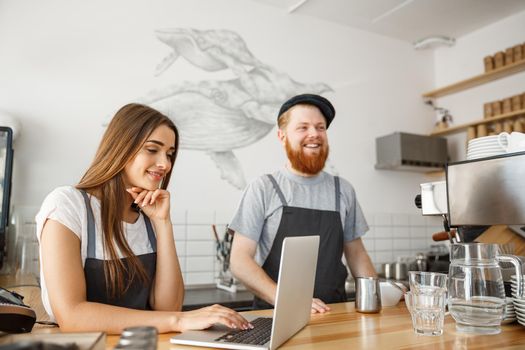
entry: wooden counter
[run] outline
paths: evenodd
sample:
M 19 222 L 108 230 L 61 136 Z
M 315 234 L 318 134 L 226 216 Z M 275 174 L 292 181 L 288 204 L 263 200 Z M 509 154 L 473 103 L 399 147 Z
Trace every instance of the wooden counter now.
M 362 314 L 355 312 L 353 302 L 332 304 L 332 311 L 323 315 L 313 315 L 308 325 L 279 348 L 296 350 L 309 349 L 350 349 L 354 350 L 363 349 L 400 349 L 409 350 L 444 349 L 488 349 L 492 350 L 509 349 L 525 349 L 525 327 L 516 323 L 502 326 L 502 332 L 497 335 L 469 335 L 456 332 L 455 323 L 451 316 L 446 316 L 444 334 L 436 337 L 418 336 L 413 333 L 410 316 L 403 302 L 394 307 L 386 307 L 378 314 Z M 39 320 L 45 319 L 39 298 L 39 289 L 31 286 L 11 288 L 26 296 L 26 302 L 36 310 Z M 169 341 L 173 334 L 159 334 L 159 344 L 158 349 L 201 349 L 203 348 L 171 345 Z M 33 332 L 40 333 L 59 332 L 59 328 L 36 325 Z M 117 343 L 120 336 L 107 336 L 107 349 L 112 349 Z M 245 312 L 248 314 L 255 314 L 265 316 L 271 316 L 271 310 Z M 1 286 L 7 286 L 5 279 L 0 278 L 5 283 Z
M 502 332 L 498 335 L 467 335 L 456 332 L 455 323 L 451 316 L 446 316 L 444 334 L 436 337 L 420 336 L 413 333 L 411 320 L 408 312 L 403 302 L 394 307 L 384 308 L 380 314 L 362 314 L 355 312 L 353 301 L 348 303 L 332 304 L 332 311 L 323 315 L 313 315 L 308 325 L 278 349 L 315 349 L 330 350 L 353 349 L 402 349 L 406 350 L 443 349 L 489 349 L 493 350 L 508 349 L 525 349 L 525 328 L 517 323 L 502 326 Z M 169 341 L 172 334 L 160 334 L 158 349 L 200 349 L 196 347 L 170 345 Z M 112 349 L 118 341 L 119 336 L 108 336 L 108 349 Z M 258 314 L 266 316 L 271 315 L 271 311 L 252 311 L 245 314 Z

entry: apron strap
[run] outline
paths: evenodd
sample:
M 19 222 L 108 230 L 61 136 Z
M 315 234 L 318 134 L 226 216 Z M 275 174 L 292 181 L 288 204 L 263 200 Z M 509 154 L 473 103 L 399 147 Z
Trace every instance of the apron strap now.
M 280 188 L 275 179 L 271 174 L 267 174 L 268 179 L 269 178 L 273 185 L 283 205 L 283 206 L 287 206 L 287 203 L 285 198 Z
M 335 202 L 336 200 L 335 207 L 335 211 L 339 213 L 340 211 L 340 180 L 338 176 L 334 176 L 335 188 Z
M 153 252 L 156 252 L 157 250 L 157 242 L 156 237 L 153 230 L 152 225 L 149 218 L 146 215 L 142 214 L 143 215 L 146 226 L 148 236 L 150 244 L 153 250 Z
M 94 218 L 89 198 L 87 194 L 84 190 L 79 190 L 83 196 L 86 207 L 87 215 L 87 225 L 88 237 L 87 254 L 87 258 L 96 258 L 95 250 L 96 252 L 96 242 L 95 227 Z

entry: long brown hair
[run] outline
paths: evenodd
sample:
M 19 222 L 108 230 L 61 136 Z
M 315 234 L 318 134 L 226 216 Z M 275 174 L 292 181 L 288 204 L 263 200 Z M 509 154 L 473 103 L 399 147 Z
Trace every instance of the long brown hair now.
M 165 176 L 161 184 L 161 189 L 167 189 L 179 147 L 179 136 L 177 128 L 169 118 L 151 107 L 134 103 L 124 106 L 117 112 L 106 129 L 92 163 L 76 187 L 98 197 L 101 204 L 101 215 L 103 238 L 104 256 L 108 258 L 105 262 L 104 269 L 107 291 L 111 297 L 120 296 L 125 293 L 130 286 L 133 279 L 138 276 L 141 282 L 145 284 L 150 279 L 139 259 L 135 256 L 124 235 L 123 223 L 126 199 L 129 195 L 126 191 L 122 176 L 123 170 L 128 162 L 134 158 L 153 131 L 161 125 L 166 125 L 175 132 L 175 150 L 171 156 L 171 169 Z M 127 268 L 119 258 L 118 251 L 131 262 Z

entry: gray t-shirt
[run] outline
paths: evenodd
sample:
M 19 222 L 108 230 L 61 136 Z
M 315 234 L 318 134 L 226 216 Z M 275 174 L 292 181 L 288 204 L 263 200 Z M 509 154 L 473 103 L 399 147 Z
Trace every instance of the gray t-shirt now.
M 249 184 L 244 192 L 236 212 L 229 226 L 233 230 L 257 242 L 258 246 L 255 258 L 258 264 L 262 265 L 269 254 L 280 223 L 283 205 L 273 185 L 267 175 L 263 175 Z M 311 177 L 304 177 L 296 175 L 285 168 L 272 174 L 283 193 L 288 206 L 322 210 L 330 210 L 335 211 L 335 188 L 334 177 L 326 172 L 322 172 L 318 175 Z M 340 179 L 340 214 L 344 232 L 344 241 L 348 242 L 360 237 L 369 229 L 358 202 L 352 185 L 344 179 Z

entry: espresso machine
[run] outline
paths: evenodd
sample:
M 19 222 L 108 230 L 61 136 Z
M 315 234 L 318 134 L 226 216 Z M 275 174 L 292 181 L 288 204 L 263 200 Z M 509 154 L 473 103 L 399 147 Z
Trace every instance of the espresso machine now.
M 515 232 L 525 237 L 525 232 L 521 228 L 525 223 L 525 152 L 517 152 L 491 157 L 448 164 L 446 174 L 448 214 L 448 219 L 451 227 L 459 227 L 473 225 L 494 225 L 501 224 L 510 225 Z
M 525 317 L 516 311 L 525 311 L 525 298 L 523 298 L 523 258 L 514 254 L 514 242 L 520 248 L 515 251 L 524 255 L 525 244 L 523 239 L 525 222 L 525 151 L 493 156 L 446 164 L 446 182 L 421 184 L 421 194 L 416 199 L 416 203 L 422 210 L 424 215 L 441 215 L 444 223 L 444 234 L 450 241 L 450 263 L 448 271 L 447 298 L 448 309 L 456 324 L 456 330 L 462 333 L 485 334 L 498 334 L 501 330 L 500 325 L 517 321 L 525 325 Z M 473 239 L 470 231 L 481 228 L 488 229 L 475 238 L 477 243 L 470 243 Z
M 446 180 L 420 184 L 421 192 L 415 199 L 416 206 L 421 209 L 423 215 L 439 216 L 443 218 L 444 231 L 432 237 L 436 240 L 448 239 L 451 243 L 470 242 L 491 225 L 505 224 L 516 233 L 525 238 L 525 152 L 518 152 L 495 156 L 446 164 Z M 441 260 L 447 260 L 444 255 Z M 429 266 L 433 263 L 429 260 Z

